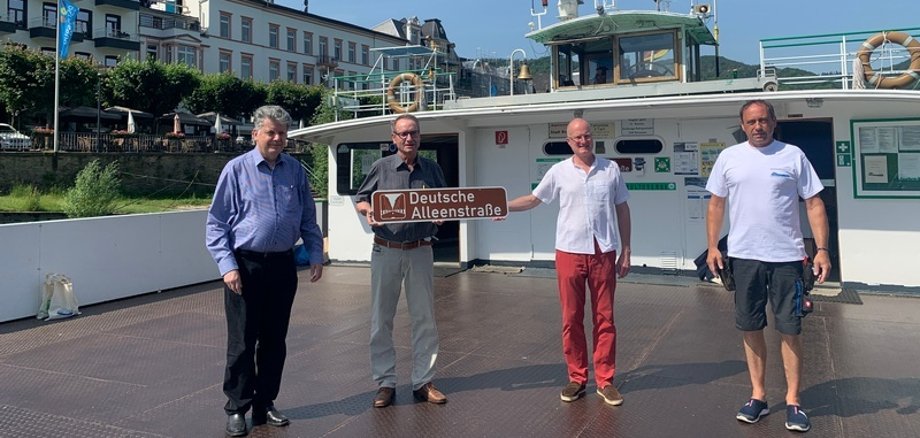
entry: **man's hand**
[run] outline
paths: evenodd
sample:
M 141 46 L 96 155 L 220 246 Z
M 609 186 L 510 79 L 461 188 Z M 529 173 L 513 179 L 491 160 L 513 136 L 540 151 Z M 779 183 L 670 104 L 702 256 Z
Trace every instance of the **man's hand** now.
M 311 275 L 310 282 L 315 282 L 319 280 L 322 276 L 323 266 L 322 264 L 314 264 L 310 266 Z
M 223 280 L 225 284 L 230 290 L 239 295 L 242 293 L 242 284 L 240 275 L 238 270 L 235 269 L 228 272 L 223 276 Z
M 631 250 L 627 249 L 622 251 L 618 258 L 616 267 L 618 276 L 619 278 L 623 278 L 627 276 L 630 270 L 631 264 L 631 260 L 630 251 Z
M 817 283 L 823 283 L 829 274 L 831 269 L 831 265 L 828 252 L 824 250 L 816 252 L 813 263 Z
M 366 213 L 365 217 L 367 222 L 369 226 L 374 227 L 378 227 L 382 225 L 382 224 L 374 220 L 373 215 L 373 210 L 369 208 Z
M 709 268 L 713 275 L 718 276 L 724 267 L 724 262 L 721 255 L 721 251 L 716 247 L 710 247 L 707 252 L 707 264 Z

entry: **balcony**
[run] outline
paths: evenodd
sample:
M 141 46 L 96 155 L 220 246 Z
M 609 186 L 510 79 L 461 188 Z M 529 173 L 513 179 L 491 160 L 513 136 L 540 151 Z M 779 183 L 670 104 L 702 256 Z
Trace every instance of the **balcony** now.
M 335 69 L 338 65 L 338 60 L 336 57 L 325 54 L 321 54 L 316 56 L 317 62 L 316 61 L 317 66 L 324 67 L 330 69 Z
M 164 38 L 173 37 L 181 35 L 200 34 L 207 30 L 201 27 L 199 20 L 193 17 L 169 14 L 160 15 L 153 13 L 141 13 L 139 17 L 139 23 L 142 35 Z
M 95 0 L 95 6 L 108 6 L 130 10 L 135 11 L 139 10 L 140 5 L 139 1 L 135 0 Z
M 52 17 L 43 17 L 33 18 L 29 23 L 29 28 L 30 38 L 46 38 L 55 39 L 56 35 L 57 21 Z
M 8 21 L 7 17 L 0 17 L 0 34 L 7 33 L 15 33 L 18 27 L 17 23 L 13 21 Z
M 135 51 L 139 51 L 140 45 L 138 38 L 120 30 L 108 28 L 101 28 L 94 31 L 95 38 L 94 40 L 96 48 L 111 48 Z

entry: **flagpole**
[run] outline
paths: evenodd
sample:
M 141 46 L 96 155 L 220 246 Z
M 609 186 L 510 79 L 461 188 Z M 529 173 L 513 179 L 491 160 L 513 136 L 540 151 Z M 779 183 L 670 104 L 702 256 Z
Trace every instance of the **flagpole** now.
M 57 0 L 57 10 L 55 16 L 56 20 L 56 24 L 55 28 L 56 34 L 55 78 L 54 83 L 54 103 L 53 150 L 55 154 L 58 152 L 59 146 L 59 107 L 60 93 L 59 86 L 60 53 L 61 47 L 60 43 L 61 33 L 61 7 L 60 0 Z

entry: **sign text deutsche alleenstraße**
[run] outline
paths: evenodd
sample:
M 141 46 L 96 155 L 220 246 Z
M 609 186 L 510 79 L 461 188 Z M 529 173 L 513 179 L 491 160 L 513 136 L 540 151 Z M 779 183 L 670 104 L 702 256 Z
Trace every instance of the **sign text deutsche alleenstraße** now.
M 372 197 L 373 216 L 375 221 L 383 223 L 464 220 L 504 217 L 508 214 L 506 192 L 503 187 L 477 187 L 471 188 L 408 189 L 404 190 L 381 190 L 374 193 Z

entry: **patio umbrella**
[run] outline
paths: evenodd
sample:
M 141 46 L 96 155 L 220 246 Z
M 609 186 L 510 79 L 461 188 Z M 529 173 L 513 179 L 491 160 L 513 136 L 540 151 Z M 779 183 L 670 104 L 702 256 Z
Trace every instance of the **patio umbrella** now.
M 127 132 L 131 133 L 135 133 L 136 131 L 136 127 L 135 122 L 132 111 L 129 111 L 128 113 L 127 128 Z
M 181 132 L 181 128 L 180 117 L 178 113 L 174 115 L 173 124 L 173 133 L 177 133 Z
M 216 116 L 214 125 L 215 133 L 219 134 L 220 133 L 222 132 L 222 128 L 221 119 L 219 113 L 217 113 Z

